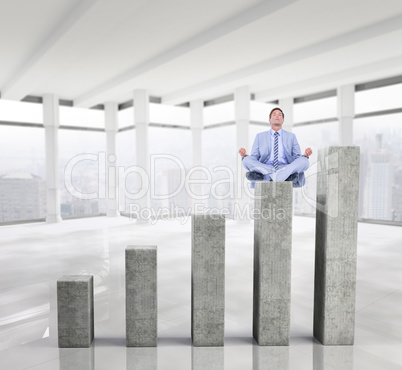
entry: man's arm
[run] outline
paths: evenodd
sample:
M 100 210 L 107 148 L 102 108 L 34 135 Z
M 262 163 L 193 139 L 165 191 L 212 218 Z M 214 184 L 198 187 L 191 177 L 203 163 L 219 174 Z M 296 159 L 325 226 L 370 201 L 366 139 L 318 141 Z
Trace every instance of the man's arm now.
M 294 134 L 293 138 L 292 153 L 292 157 L 297 158 L 301 156 L 302 155 L 301 152 L 300 147 L 297 140 L 296 136 Z
M 261 157 L 259 149 L 259 135 L 257 135 L 254 141 L 251 152 L 250 156 L 254 158 L 255 159 L 259 160 L 260 156 Z M 239 151 L 239 153 L 242 157 L 243 160 L 244 158 L 249 155 L 247 154 L 245 149 L 244 148 L 240 148 Z
M 294 136 L 292 151 L 292 156 L 296 158 L 302 156 L 299 144 L 298 143 L 296 136 Z M 304 153 L 303 156 L 309 158 L 309 157 L 312 153 L 312 152 L 311 148 L 307 148 Z

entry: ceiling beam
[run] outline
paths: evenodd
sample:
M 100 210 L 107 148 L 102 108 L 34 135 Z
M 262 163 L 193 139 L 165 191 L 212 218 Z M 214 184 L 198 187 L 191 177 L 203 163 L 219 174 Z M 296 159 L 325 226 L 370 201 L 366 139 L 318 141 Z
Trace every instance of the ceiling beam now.
M 308 95 L 318 91 L 322 91 L 334 89 L 342 85 L 349 84 L 357 84 L 368 81 L 380 79 L 394 75 L 394 76 L 402 74 L 402 56 L 398 56 L 393 58 L 363 65 L 314 78 L 300 81 L 295 83 L 277 87 L 258 92 L 255 92 L 255 99 L 259 101 L 268 101 L 274 99 L 279 99 L 283 98 Z
M 52 52 L 61 42 L 81 19 L 93 6 L 99 0 L 83 0 L 69 13 L 57 27 L 57 28 L 48 34 L 50 35 L 43 43 L 43 44 L 36 48 L 31 56 L 26 60 L 17 73 L 12 76 L 5 84 L 1 92 L 2 98 L 13 100 L 22 100 L 25 96 L 30 95 L 32 91 L 38 84 L 43 76 L 38 72 L 43 64 Z
M 205 45 L 239 29 L 295 2 L 299 0 L 272 0 L 268 1 L 263 1 L 257 5 L 252 7 L 204 32 L 161 54 L 128 71 L 84 94 L 74 100 L 74 106 L 89 107 L 95 104 L 105 101 L 111 95 L 132 91 L 135 87 L 135 79 L 148 72 L 180 57 Z
M 253 76 L 257 76 L 265 72 L 297 62 L 321 55 L 325 53 L 330 52 L 361 42 L 380 36 L 402 29 L 402 14 L 392 18 L 337 36 L 331 38 L 314 44 L 261 62 L 220 76 L 216 78 L 173 92 L 162 97 L 162 103 L 167 104 L 179 104 L 199 97 L 199 95 L 206 95 L 209 90 L 224 89 L 226 85 L 228 90 L 234 85 L 244 84 L 244 80 Z

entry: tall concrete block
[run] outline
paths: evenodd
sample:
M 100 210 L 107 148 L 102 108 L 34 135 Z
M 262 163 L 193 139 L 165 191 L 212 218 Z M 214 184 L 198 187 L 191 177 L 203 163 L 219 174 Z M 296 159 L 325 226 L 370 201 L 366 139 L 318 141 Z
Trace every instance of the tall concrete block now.
M 360 147 L 350 146 L 337 147 L 333 146 L 319 151 L 319 162 L 317 184 L 316 233 L 315 256 L 314 316 L 314 337 L 325 345 L 351 345 L 354 341 L 355 315 L 356 280 L 357 230 L 359 177 Z
M 155 347 L 157 344 L 157 246 L 128 246 L 126 249 L 126 339 L 127 347 Z
M 57 300 L 58 322 L 58 343 L 60 348 L 89 348 L 94 338 L 94 312 L 93 279 L 93 275 L 66 275 L 57 280 Z
M 192 311 L 192 324 L 191 329 L 193 346 L 224 346 L 224 308 L 225 286 L 224 282 L 225 276 L 225 217 L 222 215 L 212 214 L 210 215 L 192 215 L 192 293 L 191 297 Z
M 292 182 L 257 182 L 255 188 L 254 233 L 254 284 L 253 307 L 253 336 L 259 345 L 268 346 L 280 346 L 289 345 L 290 323 L 291 277 L 292 222 L 292 205 L 293 193 Z

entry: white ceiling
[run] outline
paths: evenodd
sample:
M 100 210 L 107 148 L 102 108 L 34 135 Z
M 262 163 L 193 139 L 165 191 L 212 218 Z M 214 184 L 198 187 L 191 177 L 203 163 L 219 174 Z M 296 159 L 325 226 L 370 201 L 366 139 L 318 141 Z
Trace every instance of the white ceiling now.
M 341 84 L 358 83 L 402 74 L 402 0 L 369 1 L 365 0 L 339 0 L 335 1 L 313 0 L 102 0 L 0 0 L 0 84 L 1 98 L 19 100 L 28 95 L 56 94 L 62 99 L 73 100 L 76 106 L 89 107 L 109 101 L 123 102 L 132 99 L 134 89 L 145 89 L 153 96 L 160 97 L 165 104 L 177 104 L 196 99 L 209 99 L 233 93 L 235 88 L 247 85 L 257 100 L 264 101 L 312 93 L 335 88 Z

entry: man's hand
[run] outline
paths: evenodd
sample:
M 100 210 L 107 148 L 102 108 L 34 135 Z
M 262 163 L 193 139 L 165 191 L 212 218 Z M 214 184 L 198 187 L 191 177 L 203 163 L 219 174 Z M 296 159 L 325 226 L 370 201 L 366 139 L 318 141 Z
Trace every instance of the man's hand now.
M 312 152 L 311 148 L 307 148 L 305 151 L 304 156 L 306 157 L 310 157 L 312 153 Z
M 239 151 L 239 153 L 241 156 L 243 158 L 247 156 L 246 151 L 246 149 L 242 148 L 240 148 Z

